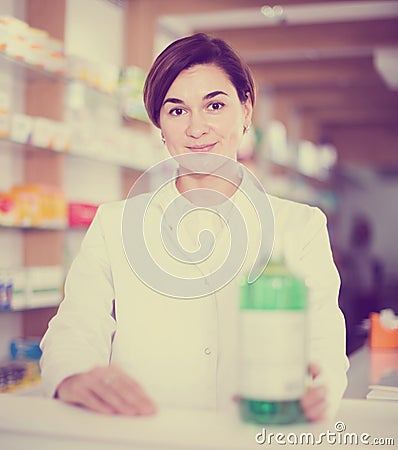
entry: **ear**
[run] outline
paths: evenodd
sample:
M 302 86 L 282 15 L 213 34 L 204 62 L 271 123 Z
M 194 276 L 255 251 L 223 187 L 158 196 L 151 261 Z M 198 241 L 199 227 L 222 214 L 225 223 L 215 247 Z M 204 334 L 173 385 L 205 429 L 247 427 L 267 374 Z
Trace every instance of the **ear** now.
M 247 128 L 251 126 L 252 121 L 253 105 L 251 97 L 249 92 L 246 93 L 247 98 L 246 102 L 242 104 L 244 113 L 244 127 Z

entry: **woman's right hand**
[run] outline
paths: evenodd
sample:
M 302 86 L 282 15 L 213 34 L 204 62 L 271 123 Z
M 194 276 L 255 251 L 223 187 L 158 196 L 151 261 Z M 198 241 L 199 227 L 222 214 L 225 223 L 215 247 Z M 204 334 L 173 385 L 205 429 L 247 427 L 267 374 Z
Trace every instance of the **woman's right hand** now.
M 98 367 L 86 372 L 73 375 L 63 380 L 59 385 L 56 393 L 56 397 L 67 403 L 83 406 L 94 411 L 105 414 L 118 414 L 131 416 L 146 415 L 150 415 L 156 413 L 156 407 L 137 382 L 118 368 L 114 366 L 107 366 L 105 367 Z

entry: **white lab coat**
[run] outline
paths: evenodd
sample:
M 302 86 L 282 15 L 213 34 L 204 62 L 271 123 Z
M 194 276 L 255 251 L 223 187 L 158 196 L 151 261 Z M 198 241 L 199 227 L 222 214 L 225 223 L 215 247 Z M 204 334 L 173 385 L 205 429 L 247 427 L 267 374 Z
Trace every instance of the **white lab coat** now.
M 139 263 L 147 264 L 134 240 L 129 239 L 129 228 L 140 222 L 143 214 L 147 216 L 147 243 L 159 266 L 170 264 L 168 270 L 179 276 L 181 267 L 159 248 L 159 223 L 172 199 L 181 196 L 171 182 L 153 201 L 147 210 L 148 194 L 144 194 L 125 201 L 101 205 L 85 237 L 78 255 L 72 265 L 65 284 L 65 297 L 41 344 L 43 355 L 41 363 L 43 385 L 47 394 L 52 396 L 60 382 L 68 376 L 110 363 L 118 365 L 140 383 L 158 405 L 212 409 L 224 409 L 232 406 L 231 398 L 237 391 L 237 305 L 240 275 L 247 273 L 258 251 L 258 229 L 246 216 L 249 233 L 257 236 L 249 244 L 246 260 L 237 276 L 221 290 L 198 299 L 178 299 L 163 295 L 142 282 L 132 269 L 126 254 Z M 335 411 L 345 388 L 348 363 L 345 354 L 345 333 L 344 320 L 337 303 L 340 280 L 333 261 L 324 215 L 319 209 L 269 196 L 275 223 L 268 217 L 270 229 L 275 225 L 275 247 L 282 251 L 292 271 L 305 279 L 309 290 L 309 335 L 310 341 L 309 360 L 322 366 L 322 376 L 319 382 L 328 385 L 331 414 Z M 179 231 L 182 245 L 196 244 L 197 234 L 205 225 L 213 229 L 220 250 L 229 246 L 225 225 L 215 214 L 201 222 L 192 214 Z M 212 262 L 186 265 L 184 275 L 188 278 L 203 277 L 203 273 L 223 263 L 222 253 L 215 250 Z M 247 204 L 241 208 L 249 215 L 246 198 L 238 192 L 232 197 L 235 205 Z M 251 196 L 256 196 L 258 192 L 246 175 L 242 183 Z M 180 215 L 189 203 L 186 199 Z M 123 241 L 122 234 L 128 237 Z

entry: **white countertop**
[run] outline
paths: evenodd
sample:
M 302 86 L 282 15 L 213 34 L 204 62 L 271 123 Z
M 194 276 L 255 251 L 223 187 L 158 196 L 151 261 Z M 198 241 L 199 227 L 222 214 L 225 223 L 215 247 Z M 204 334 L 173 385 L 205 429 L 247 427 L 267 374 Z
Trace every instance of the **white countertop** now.
M 5 450 L 136 450 L 208 450 L 212 449 L 235 450 L 250 450 L 262 447 L 254 440 L 263 427 L 241 423 L 236 413 L 219 413 L 189 410 L 162 410 L 153 417 L 132 418 L 117 416 L 105 416 L 64 404 L 56 400 L 39 397 L 21 397 L 2 394 L 0 398 L 0 449 Z M 317 440 L 321 433 L 336 432 L 335 425 L 337 421 L 345 423 L 345 433 L 369 433 L 371 442 L 374 438 L 392 438 L 398 446 L 398 402 L 385 402 L 361 400 L 343 400 L 336 419 L 315 424 L 308 424 L 267 427 L 267 433 L 273 432 L 294 433 L 312 432 Z M 264 443 L 264 447 L 277 448 L 278 444 L 274 442 L 272 446 Z M 316 448 L 325 448 L 329 445 L 316 445 Z M 329 446 L 334 448 L 337 444 Z
M 390 378 L 398 378 L 398 349 L 371 349 L 365 345 L 350 355 L 350 367 L 348 373 L 348 385 L 343 398 L 356 399 L 364 399 L 369 391 L 368 386 L 378 384 L 390 384 L 385 382 Z
M 118 416 L 105 416 L 93 413 L 80 408 L 69 406 L 58 401 L 41 397 L 40 386 L 38 385 L 17 395 L 0 395 L 0 450 L 204 450 L 249 450 L 263 447 L 274 448 L 290 446 L 289 441 L 284 445 L 280 445 L 274 440 L 269 444 L 259 445 L 255 440 L 257 433 L 262 432 L 262 427 L 241 423 L 236 410 L 229 413 L 220 413 L 192 410 L 160 410 L 158 414 L 152 417 L 131 418 Z M 350 356 L 351 365 L 348 375 L 349 383 L 339 411 L 335 419 L 315 424 L 308 424 L 266 427 L 268 437 L 272 433 L 285 433 L 284 440 L 289 433 L 313 433 L 316 440 L 323 433 L 336 433 L 336 439 L 342 438 L 344 433 L 357 433 L 359 440 L 362 433 L 370 434 L 369 442 L 376 438 L 394 438 L 394 445 L 384 445 L 390 448 L 398 448 L 398 402 L 365 400 L 369 384 L 375 384 L 387 374 L 398 371 L 398 352 L 389 350 L 371 350 L 365 346 Z M 339 444 L 329 445 L 325 436 L 322 445 L 310 445 L 311 448 L 336 448 Z M 343 422 L 346 430 L 337 434 L 335 426 L 337 422 Z M 341 445 L 345 448 L 367 448 L 370 446 L 359 446 Z

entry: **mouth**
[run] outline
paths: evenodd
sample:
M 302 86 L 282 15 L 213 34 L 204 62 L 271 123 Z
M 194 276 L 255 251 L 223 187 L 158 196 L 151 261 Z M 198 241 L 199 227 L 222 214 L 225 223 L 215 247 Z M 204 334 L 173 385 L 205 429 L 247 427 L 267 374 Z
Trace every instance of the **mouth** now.
M 186 147 L 189 151 L 196 152 L 208 152 L 210 151 L 216 146 L 217 142 L 214 143 L 190 146 L 186 146 Z

